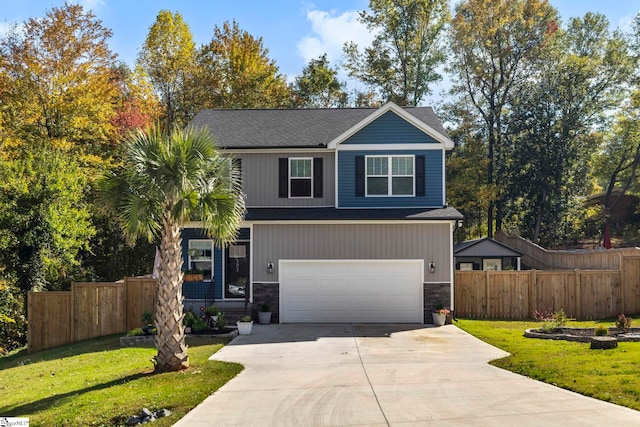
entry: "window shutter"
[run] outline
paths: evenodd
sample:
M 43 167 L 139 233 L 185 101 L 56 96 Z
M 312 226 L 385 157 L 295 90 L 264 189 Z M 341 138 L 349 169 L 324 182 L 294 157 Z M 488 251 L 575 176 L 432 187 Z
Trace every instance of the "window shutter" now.
M 425 196 L 425 155 L 420 155 L 415 157 L 415 188 L 417 197 Z
M 323 158 L 313 158 L 313 198 L 319 198 L 323 197 Z
M 365 160 L 364 156 L 355 156 L 355 193 L 356 197 L 365 197 Z
M 288 198 L 288 177 L 289 173 L 288 168 L 288 158 L 279 158 L 279 198 Z

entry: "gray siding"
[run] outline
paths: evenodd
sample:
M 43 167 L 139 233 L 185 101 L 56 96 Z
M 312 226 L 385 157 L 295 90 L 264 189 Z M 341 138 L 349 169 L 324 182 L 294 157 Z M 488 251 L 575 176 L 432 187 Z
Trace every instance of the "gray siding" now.
M 247 153 L 235 154 L 234 157 L 240 158 L 242 163 L 242 170 L 243 188 L 247 198 L 247 207 L 295 207 L 318 206 L 335 206 L 335 165 L 333 152 L 321 153 L 301 153 Z M 278 160 L 284 157 L 302 157 L 323 158 L 323 198 L 296 199 L 279 198 L 278 171 Z
M 440 207 L 444 206 L 443 187 L 443 158 L 444 152 L 440 150 L 417 150 L 411 151 L 386 149 L 375 151 L 338 151 L 338 192 L 339 204 L 340 208 L 410 207 Z M 356 197 L 355 192 L 356 181 L 355 174 L 355 157 L 368 155 L 425 155 L 425 196 L 421 197 Z M 392 148 L 390 144 L 387 148 Z
M 451 258 L 451 238 L 450 223 L 419 224 L 255 224 L 253 228 L 253 282 L 278 282 L 278 260 L 283 259 L 424 259 L 425 272 L 424 277 L 425 282 L 450 282 Z M 429 273 L 427 264 L 431 261 L 436 262 L 436 273 Z M 268 262 L 274 262 L 275 271 L 269 275 L 266 267 Z
M 385 113 L 377 119 L 340 144 L 390 144 L 413 143 L 438 143 L 434 138 L 426 134 L 412 124 L 397 115 L 390 111 Z

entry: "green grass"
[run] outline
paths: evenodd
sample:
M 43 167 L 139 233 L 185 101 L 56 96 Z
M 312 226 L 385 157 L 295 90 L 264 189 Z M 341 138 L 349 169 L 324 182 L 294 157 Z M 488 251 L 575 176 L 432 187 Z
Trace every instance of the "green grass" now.
M 154 374 L 151 359 L 157 352 L 152 348 L 118 348 L 118 336 L 112 336 L 94 339 L 28 355 L 24 350 L 7 357 L 0 358 L 0 416 L 29 417 L 31 426 L 100 426 L 123 425 L 130 416 L 138 414 L 143 407 L 155 410 L 166 408 L 172 411 L 172 416 L 153 422 L 154 427 L 170 426 L 243 369 L 241 365 L 207 360 L 210 356 L 223 346 L 201 338 L 189 343 L 190 369 L 180 372 Z
M 638 381 L 638 366 L 640 366 L 640 342 L 620 342 L 618 348 L 609 350 L 591 350 L 589 343 L 581 343 L 527 338 L 523 336 L 525 329 L 541 327 L 541 322 L 505 321 L 489 321 L 460 319 L 455 325 L 484 341 L 508 352 L 511 356 L 493 361 L 493 365 L 585 395 L 631 408 L 640 410 L 640 381 Z M 614 320 L 599 322 L 569 322 L 566 326 L 581 327 L 593 327 L 599 325 L 614 326 Z

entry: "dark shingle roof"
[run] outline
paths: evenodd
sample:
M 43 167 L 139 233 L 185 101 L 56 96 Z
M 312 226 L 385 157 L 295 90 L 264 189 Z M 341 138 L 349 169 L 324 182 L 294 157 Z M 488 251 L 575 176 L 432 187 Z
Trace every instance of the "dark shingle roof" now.
M 332 108 L 328 109 L 202 109 L 191 122 L 192 127 L 208 127 L 215 139 L 218 146 L 224 148 L 295 148 L 324 147 L 331 141 L 376 111 L 374 108 L 351 108 L 341 109 Z M 447 133 L 431 107 L 404 107 L 406 111 L 446 137 Z
M 495 256 L 502 257 L 519 257 L 524 255 L 522 253 L 496 240 L 487 237 L 481 239 L 471 240 L 459 243 L 454 246 L 454 256 L 477 257 Z
M 392 209 L 347 209 L 325 208 L 249 208 L 245 217 L 246 221 L 295 220 L 454 220 L 463 219 L 463 215 L 454 208 L 449 207 L 445 208 L 427 209 L 422 208 Z

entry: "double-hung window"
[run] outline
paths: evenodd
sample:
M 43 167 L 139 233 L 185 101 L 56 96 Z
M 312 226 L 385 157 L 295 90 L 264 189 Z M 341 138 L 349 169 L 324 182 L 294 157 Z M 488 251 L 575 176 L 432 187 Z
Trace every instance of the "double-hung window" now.
M 366 156 L 366 196 L 414 196 L 415 192 L 414 183 L 414 156 L 398 155 L 392 155 L 388 156 Z
M 289 195 L 293 198 L 309 198 L 313 197 L 313 158 L 289 158 Z

